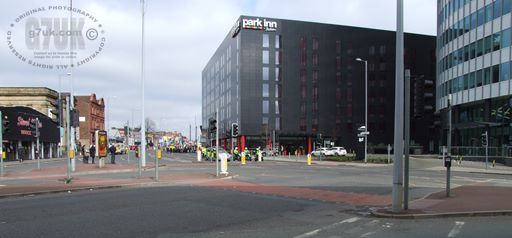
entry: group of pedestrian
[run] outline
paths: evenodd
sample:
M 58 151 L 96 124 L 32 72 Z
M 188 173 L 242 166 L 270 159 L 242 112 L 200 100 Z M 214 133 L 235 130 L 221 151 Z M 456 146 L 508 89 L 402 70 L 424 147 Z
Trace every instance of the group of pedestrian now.
M 96 148 L 94 144 L 91 144 L 88 150 L 86 150 L 86 146 L 84 145 L 83 144 L 81 148 L 81 152 L 83 159 L 83 163 L 88 165 L 90 156 L 92 164 L 95 164 Z M 115 158 L 116 148 L 112 143 L 110 147 L 109 146 L 109 151 L 111 155 L 111 163 L 114 164 L 115 164 Z
M 86 150 L 86 146 L 84 145 L 83 144 L 81 148 L 81 152 L 83 159 L 83 163 L 88 164 L 89 162 L 89 157 L 91 157 L 92 163 L 93 164 L 95 164 L 95 162 L 96 148 L 94 144 L 91 144 L 88 150 Z

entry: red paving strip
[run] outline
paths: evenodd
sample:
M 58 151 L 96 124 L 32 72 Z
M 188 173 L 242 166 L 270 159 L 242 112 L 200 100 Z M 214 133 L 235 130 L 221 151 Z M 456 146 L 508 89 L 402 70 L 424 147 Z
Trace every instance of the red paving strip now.
M 211 187 L 219 188 L 238 191 L 280 196 L 323 201 L 339 203 L 345 203 L 355 205 L 369 205 L 378 206 L 389 205 L 391 202 L 391 197 L 389 196 L 372 195 L 366 194 L 341 192 L 304 188 L 293 187 L 256 184 L 231 180 L 218 180 L 216 181 L 209 181 L 195 184 L 196 186 Z
M 512 187 L 482 186 L 461 186 L 450 190 L 450 198 L 446 198 L 446 194 L 445 191 L 432 194 L 425 198 L 427 200 L 436 200 L 439 201 L 423 209 L 427 212 L 457 212 L 470 210 L 475 211 L 512 210 L 512 203 L 509 198 L 512 197 Z

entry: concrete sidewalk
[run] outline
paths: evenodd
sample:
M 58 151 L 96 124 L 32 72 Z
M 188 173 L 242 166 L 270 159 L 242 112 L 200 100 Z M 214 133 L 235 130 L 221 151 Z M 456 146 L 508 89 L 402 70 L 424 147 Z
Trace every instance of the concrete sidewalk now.
M 345 162 L 339 161 L 329 161 L 322 159 L 326 157 L 312 157 L 312 164 L 328 166 L 342 166 L 365 167 L 380 167 L 391 166 L 391 164 L 366 163 L 355 161 L 349 161 Z M 307 156 L 298 156 L 292 155 L 294 156 L 274 156 L 276 157 L 270 156 L 262 158 L 265 160 L 272 161 L 292 162 L 297 163 L 302 163 L 306 164 L 307 162 Z
M 446 191 L 442 191 L 430 194 L 420 199 L 409 202 L 409 209 L 398 213 L 393 213 L 391 207 L 375 210 L 372 213 L 378 217 L 399 218 L 421 218 L 442 217 L 465 216 L 481 216 L 504 215 L 512 215 L 512 187 L 505 187 L 490 185 L 480 185 L 476 186 L 461 186 L 450 190 L 450 197 L 446 197 Z
M 41 170 L 35 169 L 20 171 L 7 171 L 3 177 L 0 177 L 0 198 L 52 193 L 77 191 L 82 190 L 114 188 L 136 186 L 159 186 L 173 184 L 190 184 L 221 179 L 222 177 L 217 178 L 214 174 L 197 172 L 193 173 L 178 172 L 174 171 L 172 173 L 166 172 L 165 165 L 160 166 L 160 173 L 159 180 L 155 182 L 154 173 L 154 166 L 149 165 L 144 169 L 141 177 L 138 176 L 138 166 L 131 164 L 107 164 L 102 168 L 98 168 L 97 164 L 87 164 L 77 163 L 77 172 L 72 173 L 72 178 L 71 183 L 67 183 L 67 166 L 47 167 Z

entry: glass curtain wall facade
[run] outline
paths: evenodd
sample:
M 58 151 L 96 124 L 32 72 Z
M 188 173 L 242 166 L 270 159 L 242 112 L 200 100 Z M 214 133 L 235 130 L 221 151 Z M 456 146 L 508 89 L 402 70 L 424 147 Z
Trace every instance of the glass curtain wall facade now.
M 343 146 L 350 150 L 361 150 L 365 144 L 358 142 L 357 129 L 364 124 L 365 82 L 364 64 L 354 59 L 359 58 L 368 60 L 368 127 L 371 132 L 369 143 L 371 150 L 384 149 L 393 141 L 394 53 L 395 32 L 372 29 L 250 16 L 241 16 L 209 61 L 202 72 L 202 127 L 208 127 L 208 119 L 215 117 L 215 108 L 219 108 L 219 129 L 222 145 L 229 149 L 232 142 L 241 147 L 277 148 L 282 154 L 308 153 L 316 146 Z M 412 94 L 411 112 L 414 112 L 411 135 L 415 143 L 422 146 L 425 151 L 433 150 L 434 133 L 427 133 L 434 128 L 436 56 L 435 58 L 435 37 L 412 34 L 405 34 L 405 63 L 414 77 L 411 83 Z M 236 138 L 230 138 L 231 123 L 238 123 L 240 135 Z
M 452 107 L 452 145 L 458 147 L 454 153 L 477 158 L 483 156 L 483 149 L 482 134 L 487 131 L 489 135 L 488 143 L 491 148 L 491 155 L 503 158 L 509 154 L 508 148 L 512 141 L 510 126 L 510 113 L 512 113 L 511 54 L 511 20 L 512 0 L 438 0 L 438 27 L 437 48 L 438 55 L 436 91 L 436 110 L 442 113 L 442 133 L 441 144 L 446 144 L 448 134 L 448 100 Z

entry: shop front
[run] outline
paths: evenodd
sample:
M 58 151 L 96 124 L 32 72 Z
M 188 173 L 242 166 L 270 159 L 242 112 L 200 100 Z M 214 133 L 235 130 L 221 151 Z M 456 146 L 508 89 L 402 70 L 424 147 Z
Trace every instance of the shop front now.
M 47 116 L 29 107 L 0 107 L 0 111 L 2 111 L 2 119 L 8 121 L 8 126 L 7 131 L 3 133 L 3 140 L 2 144 L 8 161 L 35 159 L 37 151 L 40 151 L 41 158 L 50 158 L 57 157 L 57 152 L 60 139 L 60 134 L 58 124 Z M 37 150 L 37 139 L 35 129 L 30 125 L 35 125 L 36 123 L 37 125 L 39 133 L 39 150 Z M 40 122 L 37 124 L 36 121 Z

